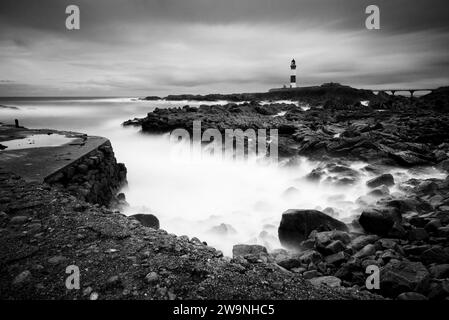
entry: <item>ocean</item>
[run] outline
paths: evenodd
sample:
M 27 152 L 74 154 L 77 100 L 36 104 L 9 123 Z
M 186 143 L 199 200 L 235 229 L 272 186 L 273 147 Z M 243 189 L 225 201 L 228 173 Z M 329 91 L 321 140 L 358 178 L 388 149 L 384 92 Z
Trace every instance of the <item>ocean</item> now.
M 122 122 L 137 117 L 143 117 L 156 108 L 179 107 L 186 105 L 197 106 L 206 102 L 180 101 L 143 101 L 136 98 L 0 98 L 0 104 L 18 109 L 0 108 L 0 122 L 10 124 L 16 119 L 26 128 L 46 128 L 78 132 L 105 137 L 111 140 L 117 160 L 124 163 L 128 169 L 128 184 L 123 191 L 130 206 L 124 214 L 151 213 L 159 218 L 162 229 L 174 234 L 195 237 L 222 251 L 228 256 L 232 256 L 232 246 L 240 243 L 264 245 L 270 250 L 280 247 L 277 235 L 277 229 L 283 212 L 289 209 L 320 209 L 332 208 L 336 218 L 350 223 L 362 210 L 356 200 L 367 193 L 366 181 L 374 176 L 359 169 L 367 164 L 360 162 L 349 163 L 350 167 L 361 172 L 361 179 L 353 186 L 344 187 L 323 183 L 317 184 L 306 181 L 304 176 L 321 164 L 301 157 L 294 165 L 270 164 L 254 161 L 235 161 L 204 157 L 199 160 L 173 153 L 173 147 L 168 138 L 168 134 L 162 135 L 142 134 L 136 127 L 121 127 Z M 433 168 L 411 171 L 397 168 L 390 168 L 398 183 L 413 177 L 445 177 Z M 394 187 L 390 192 L 403 192 Z

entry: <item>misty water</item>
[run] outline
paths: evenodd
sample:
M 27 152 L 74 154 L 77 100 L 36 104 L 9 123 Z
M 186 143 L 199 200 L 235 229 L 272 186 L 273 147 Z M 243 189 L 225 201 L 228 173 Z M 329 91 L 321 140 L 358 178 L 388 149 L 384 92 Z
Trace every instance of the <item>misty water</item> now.
M 227 255 L 231 255 L 232 246 L 238 243 L 261 244 L 273 249 L 280 247 L 277 237 L 277 229 L 283 212 L 288 209 L 322 209 L 332 207 L 336 218 L 349 223 L 362 209 L 355 201 L 368 192 L 365 182 L 374 176 L 361 170 L 366 164 L 360 162 L 350 163 L 351 167 L 362 174 L 361 180 L 351 187 L 336 186 L 325 182 L 311 183 L 303 178 L 320 164 L 303 158 L 289 166 L 263 163 L 254 159 L 247 161 L 220 160 L 206 156 L 199 160 L 173 152 L 174 145 L 169 142 L 168 135 L 150 135 L 140 133 L 138 128 L 120 126 L 123 121 L 137 117 L 142 117 L 156 108 L 191 106 L 198 106 L 203 102 L 179 101 L 142 101 L 134 98 L 80 99 L 29 99 L 1 99 L 0 104 L 19 107 L 16 109 L 0 109 L 0 122 L 12 124 L 17 117 L 23 126 L 30 128 L 45 128 L 72 131 L 107 137 L 111 140 L 117 160 L 124 163 L 128 169 L 128 185 L 123 191 L 130 206 L 124 214 L 130 215 L 136 213 L 153 213 L 160 219 L 161 228 L 171 233 L 196 237 L 221 250 Z M 412 177 L 421 178 L 437 177 L 444 178 L 443 174 L 432 168 L 411 171 L 397 168 L 390 168 L 397 182 L 405 181 Z M 401 191 L 394 187 L 392 193 Z

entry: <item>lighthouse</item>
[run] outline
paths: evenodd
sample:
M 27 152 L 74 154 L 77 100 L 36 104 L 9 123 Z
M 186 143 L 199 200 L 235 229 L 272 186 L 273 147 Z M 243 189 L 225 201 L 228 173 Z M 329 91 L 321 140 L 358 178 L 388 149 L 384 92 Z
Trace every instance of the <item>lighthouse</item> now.
M 291 61 L 290 70 L 291 68 L 290 79 L 290 88 L 295 88 L 297 87 L 296 78 L 296 63 L 294 59 Z

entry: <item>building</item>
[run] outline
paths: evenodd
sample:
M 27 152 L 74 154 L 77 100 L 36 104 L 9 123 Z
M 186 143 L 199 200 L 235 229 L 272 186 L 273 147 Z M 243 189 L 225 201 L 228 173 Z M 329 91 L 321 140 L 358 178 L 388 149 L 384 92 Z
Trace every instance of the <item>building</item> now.
M 292 59 L 290 67 L 291 71 L 290 76 L 290 88 L 295 88 L 297 87 L 296 72 L 296 63 L 294 59 Z

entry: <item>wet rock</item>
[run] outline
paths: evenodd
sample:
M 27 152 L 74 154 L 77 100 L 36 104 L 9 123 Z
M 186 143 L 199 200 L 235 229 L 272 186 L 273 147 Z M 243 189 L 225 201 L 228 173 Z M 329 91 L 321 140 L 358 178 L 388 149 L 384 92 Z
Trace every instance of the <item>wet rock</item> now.
M 386 185 L 382 185 L 382 186 L 376 188 L 370 191 L 367 195 L 373 197 L 377 198 L 381 198 L 389 195 L 391 193 Z
M 130 218 L 134 219 L 140 222 L 143 226 L 152 228 L 157 230 L 160 226 L 158 218 L 152 214 L 133 214 L 135 215 L 131 215 Z
M 341 279 L 338 278 L 333 276 L 323 276 L 321 277 L 315 278 L 308 280 L 313 284 L 311 285 L 317 286 L 324 285 L 333 288 L 342 286 L 341 285 Z
M 368 232 L 373 233 L 379 235 L 386 235 L 392 228 L 395 222 L 393 215 L 389 211 L 381 210 L 371 209 L 363 211 L 359 219 L 360 225 Z
M 279 239 L 282 245 L 288 248 L 297 249 L 301 249 L 301 242 L 306 239 L 313 230 L 322 231 L 339 230 L 344 231 L 348 231 L 347 225 L 317 210 L 294 210 L 290 209 L 283 213 L 281 222 L 278 231 Z
M 375 188 L 379 187 L 383 185 L 388 186 L 386 187 L 392 186 L 395 184 L 393 176 L 390 174 L 383 174 L 366 182 L 366 185 L 371 188 Z
M 380 290 L 387 296 L 394 297 L 404 292 L 425 292 L 429 286 L 430 274 L 423 264 L 419 262 L 415 262 L 392 260 L 380 270 Z

